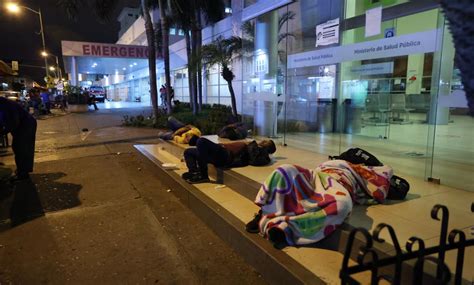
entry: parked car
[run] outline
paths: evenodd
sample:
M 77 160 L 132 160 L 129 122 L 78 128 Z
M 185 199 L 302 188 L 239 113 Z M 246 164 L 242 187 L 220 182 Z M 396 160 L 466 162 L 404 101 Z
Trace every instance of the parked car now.
M 21 93 L 17 91 L 0 91 L 0 97 L 4 97 L 11 100 L 16 101 L 20 101 L 21 97 Z
M 89 92 L 90 94 L 95 96 L 96 101 L 100 102 L 104 102 L 105 101 L 107 97 L 105 88 L 101 86 L 92 86 L 89 88 Z

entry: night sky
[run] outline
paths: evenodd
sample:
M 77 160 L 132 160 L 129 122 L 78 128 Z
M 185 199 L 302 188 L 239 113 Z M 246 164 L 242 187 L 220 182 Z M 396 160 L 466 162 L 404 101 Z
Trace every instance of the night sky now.
M 123 7 L 127 6 L 134 7 L 138 7 L 140 0 L 117 0 L 119 3 L 116 8 L 112 13 L 109 22 L 102 24 L 89 7 L 85 6 L 81 7 L 76 21 L 69 19 L 63 8 L 57 5 L 57 0 L 15 0 L 14 2 L 18 3 L 36 10 L 41 7 L 43 18 L 43 23 L 45 27 L 45 37 L 46 47 L 49 52 L 58 56 L 61 64 L 61 40 L 84 41 L 111 43 L 117 42 L 118 37 L 118 33 L 120 26 L 116 19 Z M 39 23 L 39 18 L 36 14 L 23 9 L 16 15 L 10 14 L 4 7 L 7 0 L 0 0 L 0 31 L 1 35 L 0 46 L 0 59 L 10 64 L 12 60 L 17 60 L 20 64 L 20 75 L 31 77 L 43 85 L 44 68 L 35 68 L 22 66 L 22 64 L 43 67 L 44 61 L 40 54 L 42 47 Z M 50 56 L 49 63 L 54 64 L 55 58 Z M 83 0 L 83 2 L 92 2 L 92 0 Z

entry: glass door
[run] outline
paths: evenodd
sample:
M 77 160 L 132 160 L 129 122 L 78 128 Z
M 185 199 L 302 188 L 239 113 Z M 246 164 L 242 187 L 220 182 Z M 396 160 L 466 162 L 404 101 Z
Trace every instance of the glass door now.
M 438 80 L 434 81 L 434 85 L 433 89 L 437 89 L 437 96 L 430 115 L 433 119 L 428 142 L 428 149 L 433 155 L 432 160 L 427 162 L 426 174 L 426 178 L 431 179 L 436 182 L 457 188 L 470 191 L 474 191 L 474 139 L 474 120 L 468 113 L 469 110 L 467 104 L 466 95 L 461 80 L 460 72 L 455 63 L 456 51 L 453 44 L 452 37 L 445 19 L 441 15 L 440 20 L 440 27 L 443 31 L 443 35 L 440 40 L 441 44 L 441 48 L 439 52 L 435 54 L 435 67 L 438 71 Z
M 364 52 L 369 51 L 363 55 L 353 53 L 356 60 L 341 62 L 341 74 L 338 113 L 340 137 L 340 152 L 352 147 L 360 147 L 372 153 L 385 163 L 393 167 L 397 174 L 423 177 L 427 165 L 431 160 L 431 153 L 426 146 L 430 131 L 429 113 L 436 90 L 432 89 L 433 77 L 438 71 L 433 67 L 434 53 L 436 49 L 436 38 L 443 33 L 438 31 L 439 8 L 389 20 L 382 22 L 381 34 L 371 37 L 365 37 L 365 27 L 344 30 L 342 38 L 343 46 L 358 47 Z

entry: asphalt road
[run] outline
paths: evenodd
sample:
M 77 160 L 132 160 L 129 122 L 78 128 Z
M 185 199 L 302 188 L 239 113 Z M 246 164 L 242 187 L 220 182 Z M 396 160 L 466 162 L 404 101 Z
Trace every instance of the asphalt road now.
M 147 168 L 145 158 L 135 151 L 133 144 L 155 142 L 156 130 L 120 127 L 123 114 L 151 113 L 149 109 L 119 110 L 102 110 L 85 114 L 60 114 L 38 121 L 35 169 L 31 182 L 18 183 L 13 187 L 0 183 L 0 284 L 203 284 L 264 284 L 263 278 L 230 248 L 172 194 L 152 169 Z M 0 156 L 0 161 L 13 168 L 13 155 L 9 152 Z

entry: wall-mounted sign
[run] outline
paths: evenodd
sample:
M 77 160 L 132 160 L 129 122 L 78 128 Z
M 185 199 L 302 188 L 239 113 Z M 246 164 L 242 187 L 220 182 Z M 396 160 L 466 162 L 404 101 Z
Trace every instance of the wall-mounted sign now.
M 387 38 L 394 37 L 395 35 L 395 28 L 393 27 L 391 28 L 386 28 L 384 32 L 384 37 Z
M 294 54 L 288 56 L 288 68 L 297 68 L 311 66 L 329 65 L 349 61 L 356 61 L 379 58 L 395 57 L 412 54 L 418 54 L 432 52 L 436 51 L 437 47 L 437 40 L 438 29 L 432 30 L 388 38 L 342 46 L 340 46 Z
M 315 47 L 322 46 L 333 44 L 337 44 L 339 41 L 339 18 L 337 18 L 318 25 L 316 27 L 316 42 Z
M 148 58 L 148 46 L 127 45 L 123 45 L 100 43 L 83 42 L 65 41 L 61 41 L 62 49 L 62 56 L 81 56 L 102 57 L 125 58 Z M 156 57 L 162 57 L 158 52 Z
M 353 73 L 357 73 L 359 75 L 366 75 L 387 74 L 393 74 L 394 64 L 393 62 L 384 62 L 382 63 L 366 64 L 358 66 L 354 66 L 349 70 Z
M 382 7 L 380 6 L 366 11 L 365 16 L 366 16 L 365 27 L 365 37 L 369 37 L 373 36 L 378 35 L 381 33 L 382 11 Z

